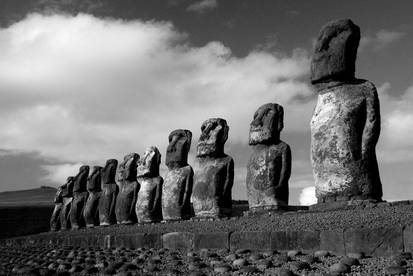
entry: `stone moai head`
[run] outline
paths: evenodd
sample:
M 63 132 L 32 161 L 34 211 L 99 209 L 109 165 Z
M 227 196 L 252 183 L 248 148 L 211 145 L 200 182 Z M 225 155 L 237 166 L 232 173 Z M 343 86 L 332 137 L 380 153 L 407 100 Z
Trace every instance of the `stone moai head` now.
M 225 119 L 219 118 L 213 118 L 207 120 L 202 124 L 201 129 L 202 132 L 198 142 L 197 149 L 197 157 L 214 156 L 219 156 L 224 154 L 224 146 L 228 136 L 229 128 Z
M 102 176 L 103 184 L 110 184 L 115 183 L 116 169 L 117 169 L 118 161 L 115 159 L 108 159 L 105 166 L 102 170 Z
M 82 165 L 79 169 L 79 171 L 75 178 L 74 183 L 74 191 L 83 190 L 85 190 L 87 185 L 87 181 L 89 174 L 90 167 L 87 165 Z
M 88 190 L 92 190 L 92 191 L 96 190 L 100 190 L 101 182 L 101 176 L 100 175 L 103 168 L 100 166 L 93 166 L 92 170 L 88 178 Z
M 169 140 L 169 144 L 167 148 L 166 155 L 166 164 L 170 169 L 187 165 L 188 153 L 190 149 L 192 136 L 192 132 L 188 130 L 179 129 L 171 132 L 168 139 Z
M 263 144 L 273 144 L 278 142 L 280 138 L 280 133 L 283 128 L 284 111 L 282 106 L 274 103 L 267 103 L 258 108 L 254 115 L 253 120 L 250 125 L 249 142 L 250 145 Z
M 330 22 L 323 26 L 320 32 L 316 42 L 311 64 L 311 82 L 314 84 L 322 82 L 335 81 L 345 81 L 354 79 L 355 69 L 355 64 L 360 37 L 360 28 L 348 19 L 343 19 Z
M 137 168 L 137 176 L 140 177 L 154 177 L 159 176 L 159 168 L 161 161 L 161 155 L 157 147 L 153 146 L 150 146 L 150 147 L 146 149 L 144 156 L 140 159 L 139 164 Z
M 124 156 L 124 161 L 122 162 L 123 170 L 123 179 L 130 181 L 135 181 L 136 179 L 137 172 L 137 168 L 140 157 L 140 155 L 136 153 L 130 153 Z

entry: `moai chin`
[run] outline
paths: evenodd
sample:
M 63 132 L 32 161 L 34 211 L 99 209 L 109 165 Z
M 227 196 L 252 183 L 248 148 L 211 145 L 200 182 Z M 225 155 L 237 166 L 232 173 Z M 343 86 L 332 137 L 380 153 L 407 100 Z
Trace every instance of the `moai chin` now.
M 116 224 L 115 208 L 117 195 L 118 195 L 119 189 L 115 181 L 116 169 L 117 169 L 118 161 L 115 159 L 108 159 L 101 173 L 101 186 L 102 190 L 101 195 L 99 201 L 99 208 L 98 206 L 99 214 L 99 218 L 100 226 L 106 226 Z
M 159 168 L 161 160 L 161 155 L 157 147 L 152 146 L 147 148 L 144 155 L 139 162 L 137 169 L 137 180 L 140 186 L 140 190 L 139 190 L 135 209 L 138 222 L 141 223 L 158 222 L 162 220 L 162 205 L 161 207 L 163 178 L 159 174 Z
M 99 201 L 101 193 L 101 176 L 102 166 L 94 166 L 88 178 L 87 187 L 88 193 L 89 193 L 84 210 L 84 218 L 86 223 L 86 227 L 90 228 L 99 225 L 98 209 Z
M 350 19 L 329 22 L 322 28 L 316 44 L 311 66 L 311 80 L 318 94 L 318 101 L 311 122 L 311 155 L 317 198 L 319 203 L 334 201 L 344 201 L 357 199 L 364 200 L 375 200 L 380 201 L 382 196 L 382 187 L 380 179 L 375 149 L 380 133 L 380 111 L 378 95 L 375 86 L 369 81 L 354 78 L 355 63 L 360 36 L 360 29 Z
M 193 207 L 196 218 L 216 218 L 230 216 L 232 212 L 232 190 L 234 175 L 234 162 L 232 158 L 224 153 L 224 146 L 228 136 L 229 127 L 224 119 L 218 118 L 213 118 L 205 121 L 200 128 L 202 132 L 197 145 L 197 159 L 194 178 L 194 186 L 192 196 Z
M 63 186 L 59 186 L 56 192 L 54 199 L 54 204 L 55 204 L 54 208 L 50 221 L 50 229 L 51 231 L 55 231 L 59 230 L 60 226 L 60 215 L 62 210 L 63 204 L 63 196 L 62 198 L 63 191 L 65 184 L 61 185 Z
M 79 173 L 75 176 L 73 188 L 73 198 L 71 210 L 70 215 L 70 220 L 72 229 L 78 229 L 85 225 L 83 216 L 83 212 L 86 202 L 88 196 L 87 187 L 87 181 L 89 173 L 89 166 L 84 165 L 79 168 Z
M 166 153 L 166 163 L 168 170 L 163 187 L 162 198 L 162 209 L 163 219 L 166 221 L 188 219 L 191 214 L 191 207 L 190 200 L 192 192 L 193 180 L 193 170 L 187 161 L 191 144 L 192 134 L 189 130 L 178 129 L 171 132 L 169 136 L 169 144 Z
M 137 171 L 137 167 L 140 156 L 136 153 L 128 153 L 124 158 L 123 162 L 120 163 L 117 170 L 116 178 L 119 188 L 119 193 L 117 198 L 115 211 L 118 224 L 131 224 L 136 222 L 136 218 L 135 207 L 137 198 L 137 194 L 139 190 L 139 185 L 136 178 Z
M 249 143 L 253 148 L 253 152 L 249 160 L 247 167 L 247 176 L 246 180 L 247 186 L 247 192 L 250 212 L 258 212 L 270 210 L 278 210 L 285 209 L 288 205 L 289 190 L 288 183 L 291 172 L 291 151 L 289 145 L 280 140 L 280 133 L 283 128 L 283 120 L 284 114 L 283 107 L 274 103 L 269 103 L 260 107 L 255 113 L 252 121 L 250 125 Z
M 66 230 L 70 228 L 70 216 L 71 206 L 73 198 L 73 186 L 75 178 L 74 176 L 69 176 L 71 177 L 68 177 L 66 182 L 62 187 L 62 200 L 63 204 L 60 216 L 60 220 L 61 230 Z

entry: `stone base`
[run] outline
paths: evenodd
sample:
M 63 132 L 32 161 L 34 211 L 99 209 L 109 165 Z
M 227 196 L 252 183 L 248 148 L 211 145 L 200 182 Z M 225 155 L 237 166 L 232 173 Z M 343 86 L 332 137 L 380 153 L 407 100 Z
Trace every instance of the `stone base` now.
M 189 220 L 194 221 L 217 221 L 229 219 L 229 217 L 225 217 L 211 216 L 197 216 L 199 217 L 195 216 L 197 217 L 193 217 Z
M 244 211 L 243 214 L 245 216 L 251 216 L 270 215 L 276 213 L 278 214 L 284 212 L 288 211 L 288 206 L 282 206 L 277 205 L 273 206 L 269 206 L 255 207 L 251 208 L 247 211 Z
M 367 207 L 373 207 L 378 204 L 385 202 L 372 199 L 358 199 L 342 200 L 338 200 L 339 198 L 335 198 L 338 199 L 334 201 L 333 200 L 329 201 L 320 202 L 316 204 L 312 205 L 309 206 L 309 210 L 312 211 L 319 211 L 337 209 L 341 209 L 351 207 L 358 207 L 362 208 Z

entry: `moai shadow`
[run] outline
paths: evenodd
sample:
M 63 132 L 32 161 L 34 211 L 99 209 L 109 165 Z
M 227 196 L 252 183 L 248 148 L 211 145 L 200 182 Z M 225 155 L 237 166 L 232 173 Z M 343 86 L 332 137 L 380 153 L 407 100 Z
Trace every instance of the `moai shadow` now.
M 119 190 L 119 189 L 115 181 L 115 178 L 118 161 L 115 159 L 108 159 L 106 164 L 101 173 L 101 186 L 102 190 L 101 195 L 99 201 L 99 208 L 98 206 L 99 214 L 99 218 L 100 226 L 106 226 L 116 224 L 116 217 L 115 212 L 116 200 Z
M 192 133 L 188 130 L 179 129 L 171 132 L 169 136 L 169 143 L 166 154 L 166 163 L 168 170 L 163 187 L 162 198 L 162 213 L 164 221 L 170 221 L 188 219 L 191 215 L 191 205 L 190 200 L 192 192 L 193 180 L 193 170 L 187 161 L 191 143 Z
M 75 177 L 71 176 L 67 178 L 67 182 L 62 187 L 62 200 L 63 204 L 60 216 L 60 220 L 61 230 L 68 230 L 70 227 L 70 218 L 71 206 L 73 198 L 73 188 Z
M 119 193 L 116 202 L 116 206 L 115 211 L 118 224 L 131 224 L 136 222 L 136 218 L 135 207 L 138 193 L 139 189 L 139 185 L 136 178 L 137 172 L 137 167 L 140 156 L 136 153 L 128 153 L 124 158 L 123 163 L 122 161 L 118 167 L 116 177 L 117 175 L 117 181 L 119 188 Z
M 85 165 L 80 167 L 79 172 L 75 177 L 74 181 L 73 190 L 73 198 L 71 210 L 70 215 L 71 229 L 78 229 L 81 227 L 85 226 L 83 215 L 83 211 L 87 200 L 88 195 L 87 188 L 87 181 L 89 173 L 89 166 Z
M 162 220 L 162 205 L 161 207 L 163 178 L 159 174 L 159 168 L 161 160 L 161 155 L 159 151 L 156 147 L 152 146 L 146 150 L 144 155 L 139 162 L 137 169 L 137 180 L 140 186 L 140 190 L 139 190 L 135 209 L 138 222 L 143 223 L 158 222 Z
M 246 179 L 249 210 L 248 214 L 265 212 L 277 210 L 286 210 L 288 206 L 289 189 L 288 183 L 291 172 L 291 151 L 289 145 L 280 140 L 280 133 L 283 128 L 283 122 L 284 114 L 283 107 L 274 103 L 269 103 L 262 106 L 255 112 L 253 120 L 250 125 L 249 142 L 253 149 L 253 153 L 250 157 L 247 167 L 247 175 Z
M 54 208 L 50 221 L 50 231 L 58 231 L 60 228 L 60 217 L 63 206 L 63 197 L 62 197 L 64 186 L 67 184 L 62 184 L 64 185 L 59 186 L 56 192 L 54 199 L 54 204 L 55 204 Z
M 88 178 L 87 187 L 88 193 L 89 193 L 84 210 L 84 218 L 86 223 L 86 227 L 91 228 L 95 226 L 99 225 L 99 216 L 98 209 L 100 196 L 102 191 L 101 186 L 101 176 L 102 166 L 94 166 L 90 175 Z
M 311 66 L 311 80 L 318 95 L 318 101 L 311 122 L 311 156 L 318 203 L 325 203 L 337 201 L 360 200 L 367 200 L 380 201 L 382 196 L 382 189 L 377 162 L 375 149 L 380 133 L 380 111 L 378 95 L 375 87 L 371 82 L 355 78 L 355 63 L 360 37 L 360 29 L 351 20 L 345 19 L 330 22 L 323 26 L 317 40 Z
M 192 199 L 195 216 L 195 219 L 216 218 L 231 216 L 232 210 L 232 189 L 234 177 L 234 162 L 232 158 L 224 153 L 224 146 L 228 136 L 229 127 L 224 119 L 218 118 L 207 119 L 202 125 L 201 128 L 202 133 L 199 139 L 197 147 L 197 159 L 194 177 L 194 186 L 192 195 Z

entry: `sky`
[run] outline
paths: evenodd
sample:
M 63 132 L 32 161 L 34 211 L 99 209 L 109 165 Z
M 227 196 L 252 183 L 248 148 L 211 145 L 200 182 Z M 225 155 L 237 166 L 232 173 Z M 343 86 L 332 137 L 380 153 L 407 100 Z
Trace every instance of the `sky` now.
M 247 164 L 251 149 L 248 145 L 248 131 L 253 114 L 259 106 L 271 101 L 283 105 L 286 124 L 280 138 L 291 146 L 293 159 L 290 183 L 290 204 L 314 204 L 314 182 L 310 160 L 310 122 L 317 96 L 309 81 L 309 70 L 313 44 L 322 26 L 333 19 L 350 18 L 362 29 L 355 76 L 372 81 L 378 89 L 381 104 L 382 126 L 377 152 L 385 200 L 411 199 L 413 195 L 413 140 L 410 135 L 413 128 L 413 23 L 411 0 L 397 2 L 372 0 L 357 1 L 317 0 L 313 1 L 247 0 L 87 0 L 1 0 L 0 5 L 0 148 L 0 191 L 29 189 L 47 185 L 56 187 L 64 183 L 67 176 L 76 174 L 80 165 L 102 165 L 110 158 L 122 159 L 129 152 L 143 153 L 148 146 L 156 145 L 162 154 L 161 175 L 166 173 L 164 161 L 169 132 L 182 127 L 194 133 L 188 162 L 194 165 L 196 146 L 202 122 L 208 118 L 221 117 L 227 120 L 230 129 L 225 151 L 235 159 L 234 199 L 246 199 L 245 177 Z

